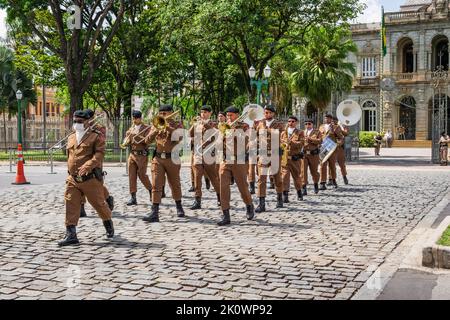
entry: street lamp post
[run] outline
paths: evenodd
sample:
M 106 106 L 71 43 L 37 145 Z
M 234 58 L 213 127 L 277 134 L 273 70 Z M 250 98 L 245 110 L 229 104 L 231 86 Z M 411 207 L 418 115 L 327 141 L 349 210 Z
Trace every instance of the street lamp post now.
M 260 97 L 263 86 L 268 86 L 268 78 L 270 77 L 271 73 L 271 68 L 267 65 L 264 69 L 264 75 L 265 79 L 254 79 L 256 75 L 256 71 L 254 67 L 252 65 L 248 71 L 248 73 L 251 79 L 250 82 L 250 86 L 255 85 L 257 90 L 257 97 L 256 97 L 258 106 L 260 103 Z
M 23 97 L 23 92 L 22 94 L 21 90 L 17 90 L 16 95 L 16 97 L 18 101 L 18 144 L 22 144 L 22 130 L 21 113 L 21 101 Z

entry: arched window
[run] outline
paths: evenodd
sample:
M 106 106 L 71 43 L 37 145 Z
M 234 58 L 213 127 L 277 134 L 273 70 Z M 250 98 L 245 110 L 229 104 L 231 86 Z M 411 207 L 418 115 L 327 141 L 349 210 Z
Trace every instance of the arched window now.
M 433 39 L 432 45 L 433 49 L 432 63 L 433 69 L 434 70 L 436 70 L 440 65 L 445 70 L 449 70 L 449 42 L 447 37 L 443 36 L 438 36 Z
M 377 107 L 376 103 L 372 100 L 367 100 L 367 101 L 363 103 L 362 107 L 363 111 L 362 126 L 362 130 L 365 131 L 376 131 L 377 125 L 376 120 L 377 122 Z
M 398 68 L 399 72 L 406 73 L 411 73 L 415 72 L 415 68 L 414 63 L 415 65 L 413 41 L 409 38 L 402 38 L 398 43 L 399 63 Z

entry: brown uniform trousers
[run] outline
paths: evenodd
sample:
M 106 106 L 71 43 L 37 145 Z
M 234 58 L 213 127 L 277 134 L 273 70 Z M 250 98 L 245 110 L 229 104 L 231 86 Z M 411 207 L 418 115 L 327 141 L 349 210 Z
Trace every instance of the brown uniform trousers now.
M 91 178 L 83 182 L 77 182 L 73 176 L 78 176 L 78 172 L 81 167 L 85 167 L 90 175 L 93 169 L 102 167 L 105 150 L 105 140 L 98 131 L 94 131 L 88 130 L 78 145 L 75 133 L 69 136 L 67 145 L 68 163 L 68 170 L 69 176 L 66 181 L 65 199 L 66 209 L 66 217 L 65 222 L 66 226 L 76 226 L 79 220 L 82 197 L 84 195 L 103 221 L 111 220 L 112 213 L 107 204 L 104 192 L 97 192 L 103 189 L 103 183 L 95 178 Z
M 347 176 L 345 153 L 344 143 L 345 141 L 344 139 L 342 142 L 342 145 L 338 146 L 338 147 L 335 152 L 336 154 L 336 160 L 340 168 L 342 176 Z M 343 128 L 342 130 L 342 134 L 345 140 L 346 135 L 347 137 L 348 135 L 348 128 Z
M 304 144 L 304 134 L 302 130 L 295 129 L 290 137 L 286 129 L 281 134 L 281 143 L 289 143 L 289 151 L 287 165 L 282 167 L 283 191 L 288 192 L 290 188 L 290 176 L 292 175 L 293 180 L 294 184 L 296 190 L 301 190 L 303 181 L 302 176 L 302 168 L 301 164 L 300 155 L 302 148 Z
M 285 125 L 282 122 L 275 120 L 271 123 L 270 127 L 266 126 L 266 120 L 262 120 L 257 122 L 255 120 L 254 128 L 257 132 L 258 139 L 260 134 L 259 130 L 267 130 L 267 156 L 270 156 L 271 148 L 271 130 L 278 130 L 281 137 L 281 132 L 285 129 Z M 266 173 L 269 166 L 264 164 L 259 159 L 257 166 L 258 173 L 257 192 L 257 197 L 266 197 L 267 189 L 267 175 Z M 271 172 L 271 176 L 273 177 L 276 191 L 278 193 L 283 193 L 283 182 L 281 172 L 281 157 L 278 158 L 279 163 L 277 172 Z M 262 139 L 266 139 L 266 137 L 262 137 Z M 279 152 L 278 150 L 273 152 Z
M 142 123 L 139 132 L 135 132 L 134 126 L 128 130 L 126 134 L 129 135 L 131 143 L 130 142 L 131 150 L 128 160 L 129 186 L 130 193 L 137 193 L 137 179 L 138 177 L 147 190 L 151 190 L 151 183 L 149 178 L 147 174 L 148 160 L 148 155 L 138 154 L 144 152 L 148 152 L 148 144 L 141 140 L 149 133 L 150 127 Z M 134 143 L 136 142 L 142 142 L 140 143 Z
M 171 141 L 171 134 L 177 129 L 182 128 L 182 124 L 169 119 L 169 124 L 166 130 L 158 130 L 153 127 L 145 142 L 149 144 L 154 141 L 156 142 L 155 153 L 151 166 L 153 182 L 152 191 L 152 200 L 153 204 L 161 204 L 162 192 L 165 182 L 165 175 L 167 179 L 172 192 L 172 197 L 176 202 L 182 199 L 180 176 L 181 163 L 177 164 L 167 155 L 172 153 L 173 148 L 180 142 L 178 141 Z
M 223 156 L 226 157 L 228 148 L 234 147 L 234 157 L 238 157 L 233 160 L 222 161 L 219 168 L 220 188 L 221 209 L 226 210 L 230 209 L 230 187 L 231 177 L 233 177 L 240 193 L 243 201 L 246 205 L 253 204 L 247 181 L 248 163 L 241 163 L 245 158 L 245 155 L 240 155 L 236 152 L 238 151 L 237 144 L 238 142 L 236 137 L 234 140 L 234 146 L 226 146 L 226 140 L 224 137 L 223 144 Z M 241 122 L 234 125 L 234 128 L 246 131 L 249 126 Z M 246 148 L 247 150 L 248 139 L 246 139 Z M 244 157 L 244 159 L 239 158 L 240 157 Z
M 331 179 L 336 180 L 336 152 L 333 153 L 326 162 L 321 164 L 320 181 L 322 183 L 327 182 L 328 166 L 330 167 L 330 173 Z M 338 126 L 331 123 L 327 132 L 325 125 L 321 125 L 319 129 L 322 135 L 323 140 L 327 136 L 339 145 L 343 143 L 343 137 L 341 128 Z
M 308 183 L 308 168 L 313 179 L 313 183 L 319 183 L 320 176 L 318 170 L 320 162 L 319 153 L 318 154 L 320 142 L 321 144 L 322 135 L 320 131 L 316 129 L 313 129 L 308 136 L 308 134 L 307 130 L 304 130 L 305 140 L 304 150 L 303 169 L 303 186 L 306 186 Z M 306 139 L 307 136 L 312 140 L 309 143 Z
M 216 163 L 208 164 L 205 163 L 201 154 L 196 154 L 196 149 L 194 148 L 192 155 L 192 162 L 191 169 L 193 173 L 194 179 L 195 197 L 202 197 L 202 179 L 205 173 L 210 180 L 213 187 L 217 194 L 221 193 L 220 192 L 220 186 L 219 175 Z M 202 139 L 207 139 L 211 137 L 205 136 L 206 131 L 217 127 L 216 123 L 212 121 L 205 122 L 200 122 L 195 124 L 190 128 L 189 133 L 190 137 L 193 139 L 196 134 L 201 136 L 200 145 L 204 144 L 203 149 L 205 149 L 209 146 L 211 142 L 207 143 Z
M 247 177 L 248 182 L 255 182 L 256 180 L 256 164 L 250 164 L 249 162 L 248 169 L 248 179 Z

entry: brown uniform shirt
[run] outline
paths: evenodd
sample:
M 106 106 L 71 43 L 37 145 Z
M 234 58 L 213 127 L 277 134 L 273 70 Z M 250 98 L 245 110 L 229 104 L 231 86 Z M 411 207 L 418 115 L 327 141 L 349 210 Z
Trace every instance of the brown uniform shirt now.
M 196 131 L 198 135 L 201 131 L 201 135 L 202 139 L 197 142 L 205 143 L 202 148 L 204 148 L 214 141 L 214 137 L 212 140 L 209 136 L 205 136 L 205 132 L 210 129 L 217 128 L 217 123 L 211 120 L 207 120 L 209 121 L 199 121 L 193 125 L 191 127 L 189 130 L 189 134 L 191 138 L 194 138 Z M 206 143 L 205 139 L 209 140 Z M 193 140 L 192 143 L 194 143 Z
M 156 143 L 156 152 L 161 153 L 170 153 L 175 146 L 180 142 L 178 141 L 172 141 L 171 137 L 173 132 L 178 129 L 183 127 L 182 123 L 171 120 L 169 120 L 168 127 L 164 130 L 159 130 L 152 128 L 148 136 L 145 141 L 146 144 L 151 144 L 154 140 Z M 180 136 L 180 141 L 182 138 Z
M 242 155 L 237 152 L 241 151 L 242 153 L 242 147 L 238 148 L 238 144 L 243 142 L 244 141 L 245 144 L 244 149 L 246 153 L 248 149 L 248 136 L 238 136 L 236 133 L 233 140 L 232 146 L 231 145 L 231 141 L 230 143 L 229 138 L 223 137 L 223 156 L 224 160 L 227 155 L 227 149 L 231 156 L 242 158 L 240 157 L 245 156 L 246 155 Z M 247 124 L 243 122 L 238 122 L 233 125 L 233 126 L 234 127 L 229 130 L 228 129 L 229 135 L 233 135 L 235 133 L 234 130 L 240 129 L 244 132 L 241 133 L 244 134 L 249 128 L 248 124 Z M 234 148 L 234 154 L 230 154 L 232 153 L 232 147 L 235 147 Z
M 322 133 L 317 129 L 312 129 L 311 133 L 308 136 L 308 132 L 305 128 L 304 132 L 304 136 L 305 140 L 304 145 L 304 150 L 307 151 L 312 151 L 317 149 L 321 143 L 322 139 Z M 310 141 L 308 141 L 308 137 L 310 138 Z
M 131 141 L 130 146 L 131 144 L 131 150 L 134 151 L 140 151 L 147 150 L 148 148 L 148 144 L 145 140 L 143 141 L 142 141 L 145 136 L 149 133 L 150 127 L 150 126 L 141 123 L 141 127 L 139 129 L 138 133 L 135 132 L 135 127 L 133 126 L 128 130 L 126 134 L 130 136 Z M 136 142 L 141 142 L 139 143 L 134 143 Z
M 328 130 L 326 130 L 325 124 L 322 124 L 319 128 L 319 130 L 322 134 L 322 139 L 324 139 L 328 135 L 329 139 L 330 138 L 339 145 L 343 144 L 344 140 L 344 137 L 341 130 L 340 126 L 334 125 L 335 124 L 330 124 Z
M 259 134 L 260 136 L 259 130 L 267 130 L 267 136 L 263 136 L 263 139 L 267 139 L 267 149 L 268 153 L 267 153 L 269 156 L 271 149 L 272 151 L 271 139 L 272 139 L 271 135 L 271 131 L 274 130 L 278 130 L 279 132 L 279 144 L 281 148 L 281 134 L 284 129 L 285 129 L 285 125 L 280 121 L 274 119 L 270 126 L 268 128 L 266 124 L 266 120 L 255 121 L 254 126 L 258 139 L 257 139 L 259 142 Z
M 287 129 L 282 132 L 281 135 L 281 142 L 284 143 L 288 143 L 289 141 L 289 147 L 290 149 L 289 156 L 294 156 L 299 155 L 302 150 L 305 141 L 304 132 L 299 130 L 295 128 L 290 137 Z
M 88 130 L 78 145 L 75 132 L 69 136 L 67 145 L 68 163 L 68 170 L 70 175 L 78 175 L 78 171 L 82 166 L 87 167 L 88 173 L 91 173 L 94 168 L 101 168 L 102 166 L 105 153 L 105 141 L 100 132 Z

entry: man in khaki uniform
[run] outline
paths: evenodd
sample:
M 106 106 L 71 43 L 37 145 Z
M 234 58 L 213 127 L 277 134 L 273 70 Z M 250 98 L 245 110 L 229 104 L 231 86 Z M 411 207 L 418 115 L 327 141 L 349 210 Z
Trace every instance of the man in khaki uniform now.
M 322 140 L 322 136 L 321 132 L 313 127 L 313 123 L 312 119 L 306 119 L 305 122 L 304 138 L 305 136 L 304 148 L 303 171 L 303 195 L 307 195 L 308 173 L 308 167 L 312 177 L 314 185 L 314 191 L 316 195 L 319 191 L 319 180 L 320 178 L 318 170 L 320 162 L 319 154 L 320 152 L 320 145 Z
M 287 162 L 285 166 L 282 165 L 283 193 L 283 202 L 288 204 L 289 200 L 290 176 L 292 175 L 295 187 L 297 191 L 298 200 L 303 200 L 302 189 L 303 181 L 301 171 L 301 160 L 303 157 L 304 132 L 296 128 L 298 120 L 295 116 L 290 116 L 288 120 L 288 127 L 281 134 L 281 144 L 287 148 L 288 152 Z
M 133 120 L 133 126 L 125 133 L 129 140 L 129 145 L 131 149 L 128 162 L 129 189 L 131 196 L 130 200 L 127 203 L 128 206 L 137 205 L 136 193 L 137 191 L 137 181 L 138 177 L 144 186 L 149 192 L 151 199 L 152 190 L 152 186 L 149 178 L 147 174 L 148 159 L 149 153 L 148 148 L 148 144 L 144 141 L 150 130 L 150 127 L 142 122 L 142 113 L 137 110 L 133 110 L 132 114 Z
M 233 127 L 226 131 L 224 135 L 220 137 L 222 145 L 218 145 L 223 148 L 223 158 L 220 164 L 219 174 L 220 180 L 220 195 L 222 214 L 222 220 L 217 223 L 220 227 L 231 223 L 230 214 L 230 186 L 231 178 L 233 177 L 243 200 L 246 206 L 246 216 L 248 220 L 252 220 L 254 216 L 254 209 L 250 192 L 248 188 L 247 177 L 248 166 L 247 159 L 248 137 L 245 135 L 245 131 L 248 130 L 248 125 L 242 122 L 233 123 Z M 227 122 L 230 126 L 239 116 L 239 111 L 235 106 L 231 106 L 226 109 L 227 117 Z
M 202 178 L 206 173 L 210 179 L 210 180 L 217 195 L 218 202 L 220 203 L 220 185 L 216 162 L 209 163 L 205 163 L 202 153 L 213 141 L 211 134 L 212 129 L 217 129 L 217 124 L 210 120 L 212 110 L 210 106 L 203 106 L 201 109 L 200 119 L 193 124 L 189 131 L 189 134 L 193 142 L 194 147 L 193 150 L 193 162 L 192 167 L 194 174 L 195 200 L 193 204 L 190 208 L 192 210 L 201 209 L 202 187 Z
M 95 130 L 101 133 L 104 139 L 106 140 L 106 127 L 105 127 L 98 123 L 93 123 L 95 114 L 93 110 L 89 109 L 86 109 L 85 112 L 89 117 L 89 126 L 93 128 Z M 103 185 L 103 190 L 106 200 L 107 203 L 111 211 L 115 210 L 114 209 L 114 199 L 110 194 L 108 190 L 105 185 L 104 183 Z M 82 197 L 80 213 L 80 218 L 83 217 L 87 217 L 87 215 L 85 209 L 86 198 L 83 194 Z
M 343 137 L 342 141 L 338 146 L 338 147 L 335 152 L 336 154 L 336 160 L 340 168 L 343 179 L 345 184 L 347 185 L 348 183 L 346 166 L 345 149 L 345 137 L 349 135 L 349 129 L 347 126 L 343 125 L 338 125 L 339 120 L 335 117 L 333 118 L 334 124 L 339 126 L 342 132 Z
M 257 134 L 259 145 L 259 152 L 261 152 L 262 141 L 266 140 L 267 151 L 266 152 L 268 159 L 263 159 L 262 155 L 260 154 L 258 158 L 258 163 L 257 165 L 258 173 L 257 194 L 259 198 L 259 204 L 255 211 L 256 213 L 266 211 L 265 205 L 265 201 L 267 186 L 267 175 L 273 176 L 277 195 L 277 203 L 276 208 L 283 208 L 283 202 L 282 194 L 283 190 L 283 183 L 281 173 L 281 150 L 276 150 L 278 159 L 278 169 L 276 172 L 272 172 L 272 165 L 269 159 L 273 158 L 271 153 L 272 151 L 271 141 L 273 132 L 279 134 L 278 138 L 280 143 L 281 132 L 284 130 L 285 126 L 281 121 L 274 120 L 275 111 L 274 107 L 270 105 L 265 107 L 265 119 L 254 123 L 254 127 L 257 132 Z M 267 135 L 261 135 L 267 131 Z
M 159 222 L 159 206 L 161 202 L 163 188 L 165 181 L 165 177 L 167 174 L 167 179 L 172 192 L 172 196 L 176 204 L 177 216 L 181 218 L 185 216 L 181 201 L 182 195 L 181 188 L 180 175 L 181 163 L 176 163 L 171 159 L 178 157 L 171 152 L 178 145 L 179 141 L 172 141 L 172 134 L 178 129 L 183 129 L 183 124 L 172 119 L 166 119 L 167 127 L 164 129 L 153 127 L 145 140 L 146 144 L 150 144 L 155 140 L 156 144 L 152 162 L 152 176 L 153 180 L 152 197 L 152 210 L 149 216 L 143 218 L 144 221 L 151 222 Z M 173 109 L 171 105 L 162 105 L 159 109 L 159 116 L 166 118 L 173 113 Z
M 319 130 L 322 135 L 322 143 L 327 136 L 332 140 L 339 145 L 343 143 L 343 137 L 342 132 L 340 127 L 332 123 L 333 117 L 330 113 L 325 116 L 325 123 L 320 126 Z M 331 176 L 333 185 L 337 188 L 336 175 L 336 154 L 337 153 L 333 152 L 326 162 L 321 164 L 320 184 L 321 184 L 320 190 L 326 190 L 327 174 L 328 174 L 327 169 L 329 164 Z
M 107 239 L 114 237 L 114 232 L 113 223 L 111 219 L 112 213 L 108 206 L 103 192 L 99 192 L 102 188 L 102 168 L 105 151 L 105 140 L 101 133 L 97 131 L 90 130 L 88 122 L 89 117 L 86 112 L 79 110 L 74 113 L 74 128 L 75 132 L 70 135 L 68 139 L 67 149 L 68 161 L 68 171 L 69 175 L 66 181 L 65 199 L 66 207 L 66 234 L 64 239 L 57 244 L 61 246 L 73 245 L 79 243 L 76 232 L 76 227 L 78 223 L 82 195 L 84 194 L 89 202 L 97 212 L 102 220 L 106 231 Z

